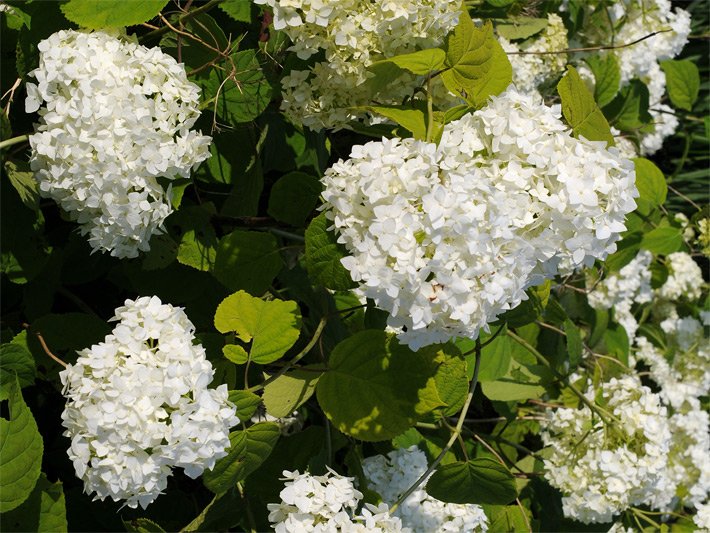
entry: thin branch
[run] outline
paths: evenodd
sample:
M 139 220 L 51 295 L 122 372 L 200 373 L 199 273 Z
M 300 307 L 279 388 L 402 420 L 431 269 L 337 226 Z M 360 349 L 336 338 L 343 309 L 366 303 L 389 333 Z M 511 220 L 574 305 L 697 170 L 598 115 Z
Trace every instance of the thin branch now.
M 628 43 L 617 45 L 601 45 L 577 48 L 571 48 L 562 50 L 533 52 L 520 51 L 516 52 L 505 52 L 509 55 L 539 55 L 562 54 L 581 52 L 618 49 L 628 47 L 634 45 L 658 34 L 672 31 L 670 28 L 665 30 L 659 30 L 646 35 L 638 39 Z
M 185 14 L 178 18 L 178 22 L 179 24 L 199 14 L 208 11 L 224 0 L 211 0 L 205 4 Z M 163 27 L 148 33 L 140 37 L 138 41 L 142 41 L 154 38 L 170 31 L 170 27 L 164 25 Z
M 466 414 L 471 403 L 475 390 L 477 384 L 481 358 L 481 347 L 480 338 L 475 341 L 477 346 L 476 353 L 474 371 L 472 379 L 468 393 L 455 428 L 447 443 L 440 453 L 423 474 L 418 478 L 416 482 L 405 491 L 393 505 L 390 509 L 392 515 L 398 507 L 431 475 L 457 440 L 462 430 Z
M 0 142 L 0 149 L 2 149 L 18 144 L 28 141 L 29 136 L 25 134 L 4 140 Z
M 558 372 L 542 354 L 523 338 L 509 330 L 506 332 L 513 340 L 525 348 L 535 357 L 537 361 L 549 370 L 569 389 L 594 413 L 598 415 L 602 421 L 608 425 L 611 425 L 614 417 L 603 412 L 601 408 L 591 401 L 580 391 L 564 376 Z
M 67 368 L 68 364 L 62 360 L 57 356 L 51 352 L 42 336 L 40 332 L 34 332 L 37 337 L 43 350 L 44 350 L 46 354 L 56 362 L 65 368 Z

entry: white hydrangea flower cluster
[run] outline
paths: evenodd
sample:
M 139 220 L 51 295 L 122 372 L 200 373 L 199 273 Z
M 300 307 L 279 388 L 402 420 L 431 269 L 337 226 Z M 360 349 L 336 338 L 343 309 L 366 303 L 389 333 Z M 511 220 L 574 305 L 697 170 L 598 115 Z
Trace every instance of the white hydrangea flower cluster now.
M 426 481 L 401 503 L 394 514 L 402 520 L 403 525 L 409 528 L 415 533 L 488 531 L 488 520 L 483 510 L 479 505 L 445 503 L 427 495 L 425 488 Z M 415 483 L 428 467 L 425 454 L 416 447 L 416 445 L 406 449 L 398 449 L 388 453 L 386 457 L 382 455 L 365 458 L 362 465 L 368 488 L 377 492 L 388 505 L 393 505 L 407 489 Z
M 366 69 L 376 61 L 397 55 L 440 46 L 449 32 L 457 25 L 462 0 L 389 0 L 385 2 L 373 2 L 369 0 L 255 0 L 255 3 L 269 5 L 274 11 L 274 28 L 285 32 L 294 44 L 289 48 L 304 60 L 322 51 L 326 60 L 317 62 L 308 70 L 293 70 L 282 78 L 282 111 L 295 122 L 317 130 L 324 128 L 342 128 L 351 120 L 368 119 L 367 113 L 353 108 L 372 104 L 374 94 L 366 81 L 374 75 Z M 378 93 L 376 100 L 383 104 L 398 104 L 404 98 L 411 95 L 421 83 L 421 78 L 406 73 L 388 84 L 386 93 Z M 454 101 L 437 78 L 435 95 L 440 102 Z
M 239 423 L 235 408 L 228 400 L 227 385 L 209 390 L 214 371 L 201 345 L 194 345 L 194 327 L 182 309 L 161 302 L 157 296 L 128 300 L 116 310 L 114 319 L 120 322 L 103 342 L 79 352 L 79 359 L 60 373 L 67 402 L 62 417 L 65 433 L 72 441 L 68 453 L 78 477 L 84 480 L 86 493 L 96 493 L 95 500 L 110 497 L 115 501 L 124 500 L 129 507 L 147 507 L 166 488 L 172 467 L 181 467 L 189 477 L 196 478 L 206 469 L 212 469 L 218 459 L 225 456 L 230 445 L 229 428 Z
M 666 336 L 666 349 L 662 350 L 643 335 L 635 338 L 635 357 L 648 365 L 651 377 L 661 388 L 660 394 L 666 402 L 675 409 L 696 408 L 700 405 L 700 398 L 710 393 L 710 345 L 704 331 L 704 324 L 692 316 L 680 317 L 674 305 L 657 306 L 656 313 L 663 313 L 659 318 L 665 318 L 659 323 Z
M 325 209 L 349 255 L 341 261 L 359 284 L 359 296 L 373 299 L 377 306 L 389 312 L 388 326 L 401 329 L 400 339 L 414 349 L 458 336 L 474 338 L 486 324 L 527 297 L 524 289 L 558 273 L 593 264 L 615 250 L 620 231 L 625 230 L 624 216 L 635 208 L 634 163 L 619 156 L 616 148 L 605 148 L 605 143 L 575 139 L 560 118 L 560 106 L 546 107 L 539 96 L 525 95 L 511 87 L 484 108 L 446 125 L 439 145 L 411 139 L 389 139 L 354 146 L 349 160 L 336 162 L 323 176 Z
M 567 62 L 566 54 L 524 55 L 509 54 L 513 52 L 541 52 L 560 51 L 568 48 L 567 32 L 562 19 L 556 14 L 547 14 L 548 23 L 545 29 L 530 42 L 526 42 L 519 46 L 502 37 L 497 38 L 501 45 L 507 53 L 513 69 L 513 81 L 516 87 L 522 92 L 532 92 L 545 83 L 553 81 L 564 72 Z
M 374 533 L 409 532 L 409 529 L 403 527 L 400 519 L 389 515 L 389 507 L 384 504 L 379 505 L 365 504 L 359 516 L 356 509 L 363 496 L 353 485 L 354 478 L 341 476 L 330 469 L 325 475 L 316 476 L 306 473 L 284 471 L 285 488 L 280 492 L 281 502 L 276 504 L 268 504 L 269 519 L 276 533 L 304 533 L 308 532 L 329 533 L 343 532 L 352 533 Z
M 148 251 L 150 235 L 160 233 L 163 222 L 172 211 L 170 189 L 166 192 L 158 182 L 158 178 L 188 178 L 192 168 L 208 157 L 211 138 L 190 129 L 199 116 L 199 88 L 188 80 L 183 66 L 157 48 L 147 48 L 104 32 L 87 33 L 63 29 L 39 43 L 40 65 L 31 74 L 38 84 L 28 83 L 25 107 L 28 113 L 39 110 L 40 122 L 30 140 L 32 151 L 30 162 L 42 196 L 52 198 L 80 224 L 81 233 L 89 235 L 89 242 L 94 250 L 108 251 L 118 258 L 136 257 L 140 251 Z
M 694 522 L 701 531 L 710 531 L 710 502 L 706 502 L 697 506 L 697 513 L 694 517 Z
M 664 140 L 675 132 L 679 124 L 673 109 L 661 102 L 665 92 L 666 83 L 665 74 L 660 68 L 659 61 L 673 58 L 678 55 L 687 42 L 690 31 L 690 13 L 680 8 L 673 10 L 669 0 L 633 0 L 615 3 L 609 11 L 613 22 L 619 26 L 614 38 L 616 43 L 631 43 L 653 32 L 669 29 L 673 31 L 658 34 L 634 45 L 613 50 L 619 62 L 622 87 L 635 77 L 645 83 L 649 89 L 650 112 L 655 126 L 654 131 L 641 136 L 641 154 L 647 155 L 655 153 L 661 148 Z
M 580 409 L 564 408 L 547 410 L 547 421 L 542 423 L 542 438 L 550 453 L 545 462 L 545 478 L 564 493 L 562 501 L 565 516 L 587 523 L 611 521 L 614 516 L 631 506 L 646 504 L 658 509 L 665 509 L 671 504 L 676 490 L 675 484 L 668 475 L 667 468 L 672 436 L 666 408 L 662 404 L 659 397 L 641 383 L 637 376 L 625 376 L 602 384 L 601 391 L 606 410 L 619 419 L 617 427 L 608 427 L 586 406 Z M 599 388 L 590 387 L 586 395 L 592 399 Z
M 588 295 L 588 301 L 591 307 L 598 309 L 613 309 L 615 320 L 624 327 L 630 342 L 634 337 L 638 328 L 638 323 L 632 311 L 632 305 L 647 303 L 653 299 L 653 291 L 651 287 L 651 274 L 650 265 L 654 257 L 649 251 L 640 251 L 634 259 L 620 270 L 618 274 L 610 275 L 597 285 Z
M 669 452 L 668 475 L 672 482 L 677 485 L 676 494 L 677 502 L 686 507 L 693 506 L 697 507 L 707 500 L 710 489 L 710 416 L 707 411 L 698 406 L 684 412 L 676 413 L 670 417 L 669 423 L 672 436 L 671 448 Z
M 668 278 L 658 292 L 659 297 L 670 300 L 678 300 L 682 298 L 691 301 L 697 300 L 700 296 L 705 283 L 703 277 L 702 270 L 689 254 L 682 252 L 676 252 L 667 256 L 669 274 Z

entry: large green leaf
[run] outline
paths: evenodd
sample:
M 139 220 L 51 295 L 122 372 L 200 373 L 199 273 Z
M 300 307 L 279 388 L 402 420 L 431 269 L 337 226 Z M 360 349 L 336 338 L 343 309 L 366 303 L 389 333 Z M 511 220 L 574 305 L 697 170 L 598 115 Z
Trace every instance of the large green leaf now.
M 614 54 L 609 53 L 607 54 L 595 54 L 588 56 L 585 60 L 593 72 L 595 79 L 595 84 L 594 97 L 600 109 L 605 106 L 613 100 L 619 90 L 621 77 L 618 62 Z
M 51 483 L 47 480 L 46 476 L 42 473 L 29 497 L 18 507 L 2 515 L 2 530 L 8 532 L 45 532 L 49 533 L 67 531 L 67 526 L 64 491 L 61 482 Z
M 224 299 L 218 306 L 215 316 L 215 327 L 222 333 L 234 332 L 241 341 L 252 343 L 249 352 L 250 359 L 259 364 L 267 364 L 279 359 L 296 342 L 300 333 L 301 317 L 298 305 L 295 301 L 272 300 L 266 301 L 254 297 L 243 291 L 239 291 Z
M 356 285 L 352 280 L 349 273 L 342 264 L 340 260 L 348 254 L 343 245 L 338 243 L 335 234 L 327 229 L 330 224 L 325 214 L 321 213 L 318 217 L 314 218 L 307 229 L 305 235 L 305 254 L 306 264 L 310 278 L 314 284 L 321 285 L 333 290 L 347 290 L 352 288 Z
M 395 122 L 407 130 L 411 132 L 414 138 L 422 140 L 426 139 L 426 131 L 427 127 L 426 122 L 425 112 L 421 109 L 405 106 L 369 106 L 366 108 L 373 112 L 381 115 Z
M 623 131 L 629 131 L 633 132 L 641 128 L 652 121 L 652 116 L 648 113 L 649 103 L 649 96 L 648 89 L 645 84 L 638 80 L 632 80 L 628 85 L 621 89 L 615 99 L 605 107 L 604 112 L 614 126 Z
M 251 392 L 239 390 L 229 391 L 229 400 L 236 405 L 236 416 L 242 421 L 250 419 L 254 414 L 261 403 L 261 397 Z
M 636 183 L 640 196 L 640 200 L 646 200 L 656 207 L 661 205 L 665 202 L 667 194 L 667 186 L 665 178 L 662 172 L 654 163 L 647 159 L 643 158 L 635 158 L 634 160 L 636 175 Z
M 583 344 L 580 329 L 571 320 L 567 319 L 564 323 L 564 329 L 566 336 L 566 344 L 567 352 L 570 368 L 573 370 L 577 368 L 581 362 L 583 351 Z
M 14 382 L 16 376 L 21 389 L 34 383 L 35 379 L 35 362 L 33 356 L 26 347 L 15 343 L 9 343 L 0 345 L 0 385 L 4 385 L 9 382 Z
M 268 414 L 275 417 L 285 417 L 291 415 L 297 408 L 308 400 L 313 394 L 321 373 L 312 367 L 307 366 L 303 369 L 292 370 L 284 374 L 265 386 L 263 396 L 263 400 Z
M 506 375 L 510 367 L 511 361 L 511 340 L 505 334 L 505 330 L 492 341 L 482 348 L 481 359 L 478 378 L 479 383 L 494 381 Z M 475 354 L 469 355 L 469 364 L 472 365 Z M 487 340 L 485 336 L 482 336 L 482 343 Z
M 661 62 L 661 67 L 666 76 L 667 92 L 674 106 L 688 111 L 692 110 L 693 105 L 697 99 L 700 86 L 700 77 L 698 68 L 691 60 L 674 60 L 670 59 Z
M 400 68 L 419 75 L 426 75 L 430 73 L 441 69 L 444 65 L 446 54 L 442 49 L 437 48 L 421 50 L 411 53 L 393 56 L 375 63 L 375 65 L 386 63 L 392 63 L 396 65 Z
M 458 462 L 440 466 L 428 481 L 425 489 L 429 495 L 441 501 L 462 504 L 507 504 L 517 497 L 515 479 L 508 469 L 496 461 L 488 458 L 479 458 L 464 462 Z
M 261 465 L 269 456 L 279 438 L 280 432 L 279 426 L 274 423 L 265 422 L 256 424 L 244 430 L 230 433 L 230 440 L 231 446 L 227 456 L 217 461 L 214 468 L 210 471 L 206 471 L 203 475 L 203 482 L 208 489 L 217 494 L 227 491 L 240 481 L 244 479 Z
M 529 531 L 532 521 L 532 517 L 528 509 L 518 505 L 512 505 L 502 506 L 494 505 L 486 505 L 482 506 L 487 517 L 489 517 L 489 530 L 491 533 L 506 532 Z
M 280 255 L 276 238 L 269 233 L 253 232 L 237 230 L 219 239 L 213 273 L 218 280 L 231 290 L 245 290 L 253 294 L 263 294 L 270 286 L 273 280 L 282 268 L 284 263 Z
M 666 255 L 670 254 L 679 250 L 683 244 L 682 230 L 675 227 L 666 226 L 664 227 L 658 227 L 645 234 L 641 242 L 641 248 L 649 251 L 655 254 Z
M 61 6 L 62 11 L 69 20 L 81 26 L 92 29 L 113 28 L 140 24 L 149 20 L 157 15 L 167 4 L 169 0 L 133 0 L 129 1 L 85 0 L 70 0 Z
M 271 216 L 280 221 L 296 227 L 302 227 L 315 208 L 319 198 L 322 188 L 320 181 L 315 177 L 299 171 L 295 171 L 284 175 L 278 179 L 271 190 L 267 212 Z
M 9 405 L 9 419 L 0 418 L 0 470 L 2 474 L 0 478 L 0 514 L 19 507 L 31 494 L 36 484 L 40 474 L 43 450 L 43 441 L 31 411 L 24 402 L 19 384 L 16 380 L 4 385 L 0 393 L 0 401 L 7 400 Z
M 491 95 L 496 95 L 505 90 L 512 81 L 512 68 L 507 56 L 493 33 L 493 28 L 490 22 L 479 28 L 475 26 L 466 8 L 460 14 L 458 24 L 447 40 L 446 63 L 447 70 L 442 73 L 442 81 L 449 90 L 460 95 L 477 107 L 481 107 Z
M 451 345 L 444 345 L 442 350 L 438 353 L 434 360 L 439 363 L 439 367 L 435 375 L 435 382 L 438 394 L 442 401 L 447 406 L 440 412 L 444 416 L 452 416 L 460 410 L 464 402 L 467 395 L 469 383 L 467 372 L 467 362 L 456 349 L 454 353 L 446 353 L 450 351 Z
M 596 103 L 593 97 L 575 69 L 570 66 L 567 72 L 558 84 L 557 89 L 561 99 L 562 109 L 565 118 L 577 137 L 582 136 L 592 141 L 605 140 L 610 146 L 614 144 L 609 125 L 606 119 Z
M 263 74 L 254 49 L 250 49 L 237 52 L 231 57 L 234 66 L 228 63 L 225 70 L 212 68 L 207 85 L 207 92 L 211 98 L 218 98 L 216 109 L 218 117 L 230 124 L 251 121 L 261 114 L 269 103 L 272 95 L 272 88 Z
M 328 370 L 320 379 L 316 388 L 317 397 L 322 409 L 338 430 L 362 440 L 375 441 L 391 439 L 406 430 L 424 416 L 445 405 L 438 393 L 435 378 L 438 366 L 436 362 L 437 347 L 430 347 L 413 352 L 383 331 L 366 330 L 361 331 L 339 343 L 331 353 Z
M 511 17 L 507 19 L 500 19 L 495 21 L 495 25 L 496 33 L 506 39 L 511 40 L 526 39 L 540 32 L 547 27 L 548 23 L 547 18 L 538 18 L 519 16 L 517 17 Z

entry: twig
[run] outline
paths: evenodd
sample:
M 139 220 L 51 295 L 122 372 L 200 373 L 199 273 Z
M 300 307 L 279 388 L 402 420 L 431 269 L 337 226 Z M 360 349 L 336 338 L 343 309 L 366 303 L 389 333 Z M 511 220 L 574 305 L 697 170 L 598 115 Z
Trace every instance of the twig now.
M 537 361 L 549 370 L 589 408 L 592 412 L 597 414 L 603 422 L 609 425 L 612 423 L 613 417 L 610 418 L 602 412 L 601 408 L 592 402 L 580 391 L 564 376 L 554 369 L 550 363 L 542 354 L 524 339 L 508 329 L 507 333 L 512 339 L 525 348 L 535 357 Z
M 210 0 L 209 2 L 185 14 L 178 18 L 178 23 L 181 23 L 199 14 L 208 11 L 224 0 Z M 138 41 L 142 41 L 154 38 L 170 31 L 169 26 L 165 26 L 150 32 L 140 37 Z
M 617 45 L 601 45 L 577 48 L 571 48 L 562 50 L 552 51 L 528 52 L 524 51 L 512 52 L 505 52 L 509 55 L 539 55 L 562 54 L 591 51 L 608 50 L 623 48 L 631 46 L 643 41 L 658 34 L 672 31 L 670 28 L 665 30 L 658 30 L 634 41 L 628 43 Z
M 41 346 L 47 355 L 51 358 L 56 362 L 65 368 L 67 368 L 68 364 L 52 353 L 48 347 L 40 332 L 34 332 L 39 341 Z M 24 326 L 29 327 L 28 324 Z
M 28 141 L 29 137 L 27 134 L 10 138 L 0 142 L 0 149 L 2 149 L 18 144 Z
M 437 457 L 422 475 L 418 478 L 416 482 L 405 491 L 393 505 L 389 510 L 392 515 L 398 507 L 427 479 L 438 466 L 453 445 L 457 440 L 462 430 L 466 414 L 471 403 L 475 390 L 477 384 L 481 358 L 481 347 L 480 338 L 475 341 L 477 346 L 476 353 L 474 371 L 469 390 L 454 431 L 445 446 Z
M 703 210 L 700 206 L 691 199 L 673 187 L 669 184 L 667 186 L 668 190 L 669 190 L 681 198 L 687 201 L 688 202 L 695 208 L 699 211 Z

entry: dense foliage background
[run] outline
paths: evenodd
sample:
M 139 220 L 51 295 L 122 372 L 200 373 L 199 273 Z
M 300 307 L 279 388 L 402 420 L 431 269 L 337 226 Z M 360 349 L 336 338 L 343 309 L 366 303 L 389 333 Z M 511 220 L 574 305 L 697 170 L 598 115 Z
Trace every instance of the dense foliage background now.
M 490 531 L 607 531 L 611 524 L 586 524 L 563 517 L 561 493 L 545 481 L 540 421 L 547 405 L 581 406 L 570 381 L 591 375 L 596 386 L 627 365 L 635 347 L 610 310 L 591 308 L 586 297 L 592 278 L 617 274 L 641 249 L 653 253 L 653 289 L 659 289 L 669 276 L 668 255 L 688 251 L 708 278 L 708 241 L 702 247 L 700 220 L 707 219 L 709 138 L 708 1 L 678 2 L 692 17 L 691 39 L 679 57 L 697 66 L 699 83 L 683 108 L 669 95 L 680 125 L 660 150 L 636 167 L 646 186 L 615 254 L 593 268 L 529 289 L 530 299 L 501 317 L 477 342 L 465 339 L 412 351 L 384 332 L 388 314 L 350 292 L 354 285 L 339 260 L 346 254 L 319 211 L 322 174 L 339 159 L 348 159 L 352 146 L 385 136 L 415 137 L 420 124 L 429 133 L 420 99 L 380 113 L 392 121 L 316 131 L 290 120 L 280 110 L 282 76 L 308 64 L 289 51 L 288 36 L 272 27 L 269 8 L 243 0 L 141 2 L 142 14 L 134 2 L 73 0 L 66 2 L 4 2 L 14 10 L 2 12 L 2 177 L 0 187 L 2 222 L 2 361 L 0 518 L 3 531 L 163 531 L 269 530 L 267 503 L 278 503 L 283 469 L 325 473 L 326 466 L 363 482 L 361 459 L 417 444 L 431 463 L 443 452 L 441 464 L 464 468 L 439 472 L 437 498 L 450 502 L 484 504 Z M 38 43 L 57 31 L 82 27 L 125 27 L 143 46 L 158 47 L 184 63 L 189 78 L 201 88 L 203 113 L 194 127 L 213 137 L 210 156 L 189 178 L 172 181 L 173 214 L 165 221 L 165 234 L 152 236 L 149 251 L 129 260 L 94 251 L 57 203 L 41 196 L 29 165 L 30 147 L 22 136 L 31 134 L 39 116 L 24 111 L 25 85 L 39 61 Z M 113 327 L 108 321 L 125 300 L 154 295 L 185 310 L 216 372 L 212 386 L 226 383 L 242 424 L 232 429 L 232 451 L 212 472 L 194 481 L 175 468 L 166 492 L 145 510 L 123 507 L 119 501 L 91 501 L 66 454 L 70 439 L 63 435 L 61 367 L 48 352 L 71 364 L 80 350 L 103 340 Z M 607 122 L 631 139 L 651 123 L 642 97 L 619 90 L 618 81 L 602 107 Z M 466 3 L 473 18 L 492 19 L 499 26 L 523 16 L 539 20 L 559 10 L 560 2 L 491 1 Z M 693 509 L 680 507 L 663 518 L 644 507 L 623 514 L 624 526 L 654 529 L 662 519 L 680 530 L 693 530 Z M 599 20 L 584 20 L 582 2 L 569 1 L 563 14 L 569 33 L 601 44 L 592 31 Z M 700 298 L 679 301 L 683 316 L 698 316 L 708 303 L 706 285 Z M 541 90 L 548 102 L 578 109 L 555 88 L 563 73 Z M 633 308 L 654 333 L 664 334 L 650 316 L 653 303 Z M 469 405 L 467 393 L 478 357 L 477 385 Z M 230 308 L 250 316 L 251 326 L 234 320 Z M 685 214 L 696 234 L 689 238 L 678 213 Z M 484 105 L 469 99 L 459 113 Z M 483 95 L 501 93 L 510 80 Z M 365 501 L 377 502 L 378 495 L 365 492 Z M 280 346 L 256 346 L 280 338 Z M 676 82 L 687 88 L 695 77 Z M 422 122 L 411 123 L 415 109 Z M 264 418 L 264 409 L 279 421 Z

